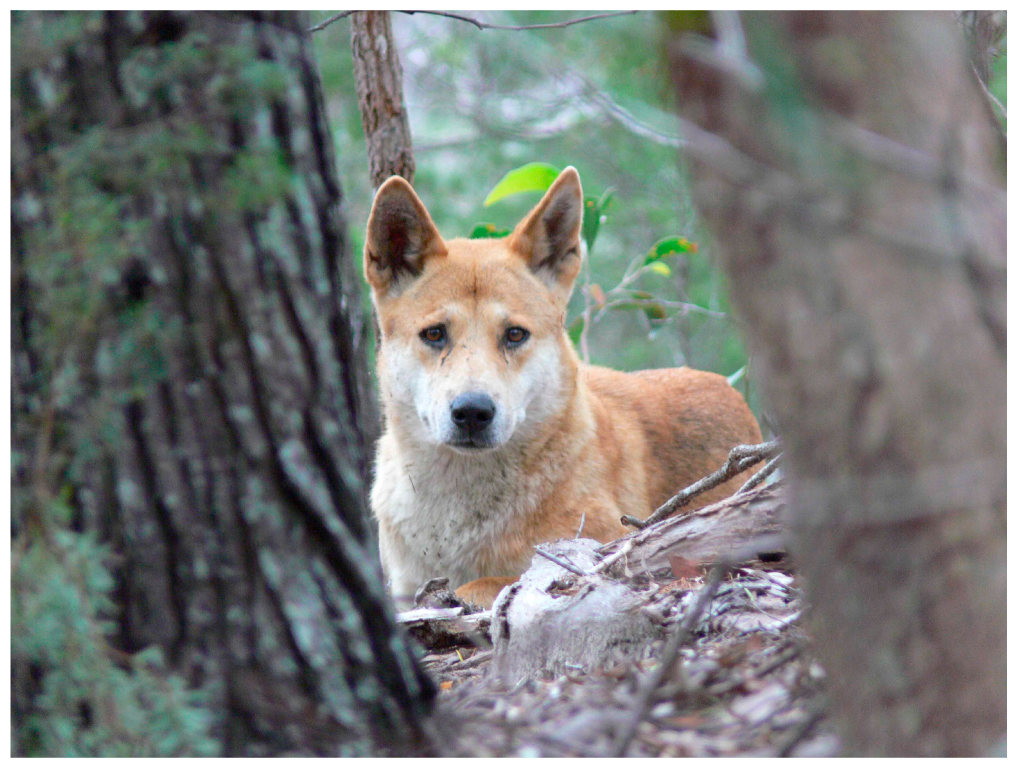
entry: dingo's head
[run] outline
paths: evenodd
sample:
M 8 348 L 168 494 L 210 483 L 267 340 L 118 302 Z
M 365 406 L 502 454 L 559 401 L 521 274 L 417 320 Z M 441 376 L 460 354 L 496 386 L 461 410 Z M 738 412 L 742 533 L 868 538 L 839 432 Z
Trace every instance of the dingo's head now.
M 566 167 L 542 199 L 506 239 L 442 239 L 423 204 L 405 180 L 392 176 L 378 190 L 367 226 L 364 266 L 379 320 L 378 370 L 387 419 L 403 434 L 429 444 L 443 445 L 462 453 L 497 448 L 517 436 L 529 434 L 561 410 L 575 385 L 576 359 L 564 329 L 566 305 L 581 264 L 582 191 L 577 170 Z

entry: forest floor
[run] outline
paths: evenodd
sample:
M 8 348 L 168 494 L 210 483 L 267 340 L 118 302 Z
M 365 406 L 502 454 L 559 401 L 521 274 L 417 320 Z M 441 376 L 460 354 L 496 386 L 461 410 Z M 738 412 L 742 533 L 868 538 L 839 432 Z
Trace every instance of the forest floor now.
M 680 659 L 654 688 L 650 682 L 666 640 L 649 643 L 637 657 L 619 652 L 606 664 L 595 669 L 566 668 L 566 674 L 528 677 L 509 685 L 498 676 L 492 663 L 494 651 L 472 632 L 473 641 L 450 648 L 447 638 L 424 657 L 424 666 L 440 686 L 437 718 L 450 754 L 465 756 L 826 756 L 836 755 L 839 744 L 827 715 L 823 670 L 812 656 L 810 640 L 801 626 L 802 598 L 795 574 L 786 561 L 765 563 L 757 561 L 729 571 L 681 648 Z M 668 632 L 673 633 L 706 581 L 703 573 L 664 578 L 658 573 L 653 579 L 654 609 Z M 638 722 L 629 744 L 622 745 L 627 724 Z M 433 634 L 419 632 L 410 632 L 425 640 Z

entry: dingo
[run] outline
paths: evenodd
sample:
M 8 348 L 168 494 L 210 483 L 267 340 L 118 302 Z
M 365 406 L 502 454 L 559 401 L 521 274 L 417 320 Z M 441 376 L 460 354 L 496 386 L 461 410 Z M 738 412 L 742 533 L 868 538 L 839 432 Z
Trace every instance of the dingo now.
M 718 468 L 734 445 L 762 441 L 757 422 L 739 394 L 719 375 L 685 368 L 622 373 L 581 363 L 565 331 L 566 306 L 583 258 L 580 239 L 583 199 L 578 172 L 570 166 L 562 172 L 540 202 L 506 239 L 442 239 L 423 204 L 405 180 L 392 176 L 378 190 L 367 226 L 364 264 L 380 326 L 377 366 L 385 425 L 379 442 L 371 505 L 379 523 L 381 561 L 396 598 L 411 596 L 426 579 L 445 575 L 461 597 L 486 607 L 529 566 L 535 544 L 578 535 L 585 514 L 581 535 L 607 542 L 627 532 L 618 519 L 623 513 L 644 517 L 674 493 Z M 729 496 L 745 478 L 740 476 L 695 500 L 698 506 Z

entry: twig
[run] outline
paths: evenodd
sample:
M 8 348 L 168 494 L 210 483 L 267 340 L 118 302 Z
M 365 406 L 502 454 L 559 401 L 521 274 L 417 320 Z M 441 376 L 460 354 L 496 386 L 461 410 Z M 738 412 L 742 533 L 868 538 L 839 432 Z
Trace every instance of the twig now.
M 334 15 L 328 18 L 322 22 L 307 29 L 307 33 L 312 33 L 324 29 L 333 23 L 354 13 L 355 11 L 351 10 L 347 10 Z
M 764 480 L 772 474 L 778 467 L 783 454 L 781 453 L 774 457 L 758 472 L 751 477 L 737 492 L 739 494 L 752 489 L 759 485 Z
M 788 757 L 799 744 L 813 731 L 815 727 L 826 715 L 826 703 L 823 697 L 818 697 L 817 701 L 812 702 L 804 720 L 800 722 L 793 732 L 777 751 L 777 757 Z
M 563 568 L 579 576 L 587 576 L 586 572 L 573 564 L 554 555 L 538 547 L 533 547 L 536 553 L 553 562 Z
M 616 562 L 627 554 L 633 547 L 633 541 L 629 540 L 615 553 L 606 557 L 592 569 L 592 573 L 599 573 L 604 571 L 611 567 Z
M 707 694 L 718 696 L 736 689 L 753 680 L 757 680 L 798 657 L 803 649 L 797 644 L 793 644 L 788 648 L 777 654 L 768 662 L 758 669 L 753 671 L 746 677 L 737 677 L 710 687 L 706 689 Z
M 575 537 L 575 540 L 578 540 L 581 534 L 585 524 L 585 520 L 586 514 L 584 509 L 581 519 L 580 524 Z
M 424 14 L 441 16 L 469 23 L 482 30 L 487 29 L 519 31 L 541 29 L 563 28 L 588 21 L 599 19 L 635 14 L 638 10 L 621 11 L 598 14 L 560 22 L 517 26 L 494 24 L 480 21 L 474 18 L 460 14 L 442 11 L 422 10 L 393 11 L 409 15 Z M 343 11 L 306 30 L 309 34 L 325 28 L 331 24 L 355 12 L 356 11 Z
M 480 650 L 470 657 L 461 661 L 453 662 L 444 669 L 450 671 L 460 671 L 472 668 L 480 665 L 489 660 L 493 655 L 493 650 Z
M 634 14 L 639 12 L 638 10 L 620 11 L 591 15 L 561 22 L 517 26 L 494 24 L 480 21 L 472 17 L 444 11 L 417 10 L 413 11 L 396 11 L 410 15 L 419 13 L 442 16 L 466 22 L 471 24 L 482 30 L 487 29 L 518 31 L 540 29 L 562 28 L 593 20 Z
M 991 112 L 991 106 L 995 106 L 1002 115 L 1002 121 L 995 115 L 995 125 L 1005 143 L 1007 139 L 1004 123 L 1007 119 L 1007 112 L 1005 106 L 1001 103 L 999 99 L 992 94 L 987 85 L 978 72 L 977 67 L 972 63 L 971 68 L 975 78 L 979 85 L 982 93 L 989 103 Z
M 772 456 L 781 447 L 778 439 L 756 445 L 742 445 L 732 448 L 724 464 L 716 471 L 684 489 L 671 498 L 643 521 L 628 515 L 622 516 L 621 521 L 624 525 L 642 529 L 668 517 L 696 496 L 718 486 L 752 466 Z
M 577 72 L 577 75 L 582 81 L 589 96 L 603 108 L 611 118 L 635 134 L 651 140 L 662 145 L 678 148 L 687 146 L 687 141 L 684 137 L 670 135 L 648 125 L 639 120 L 616 102 L 604 91 L 591 81 Z

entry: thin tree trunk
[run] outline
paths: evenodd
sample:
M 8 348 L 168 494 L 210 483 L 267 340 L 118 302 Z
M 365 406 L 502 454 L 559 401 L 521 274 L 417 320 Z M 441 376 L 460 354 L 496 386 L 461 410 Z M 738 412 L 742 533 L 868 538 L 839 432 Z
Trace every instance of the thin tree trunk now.
M 751 60 L 762 69 L 763 84 L 754 90 L 755 72 L 739 55 L 737 28 L 727 24 L 722 46 L 709 53 L 674 39 L 674 76 L 691 146 L 697 202 L 715 233 L 761 386 L 782 427 L 797 559 L 807 579 L 812 628 L 825 664 L 846 753 L 876 755 L 978 755 L 993 749 L 1006 731 L 1006 337 L 1005 196 L 994 168 L 1000 148 L 986 119 L 955 22 L 946 14 L 783 13 L 742 15 Z M 705 63 L 719 52 L 729 65 L 715 68 Z
M 357 11 L 351 15 L 351 46 L 359 107 L 368 150 L 369 167 L 372 184 L 376 190 L 389 176 L 398 175 L 413 183 L 415 168 L 409 123 L 403 94 L 402 71 L 391 27 L 391 15 L 389 11 Z
M 303 13 L 113 13 L 26 14 L 15 17 L 13 215 L 18 266 L 16 378 L 48 365 L 44 381 L 72 382 L 54 395 L 63 472 L 52 482 L 73 486 L 83 524 L 114 545 L 119 555 L 116 638 L 123 651 L 162 645 L 172 667 L 205 692 L 225 754 L 404 754 L 427 748 L 427 714 L 434 687 L 419 669 L 386 594 L 366 512 L 369 448 L 377 419 L 368 386 L 359 281 L 349 252 L 333 149 Z M 17 388 L 24 423 L 43 419 L 27 385 Z M 81 307 L 60 303 L 82 294 Z

